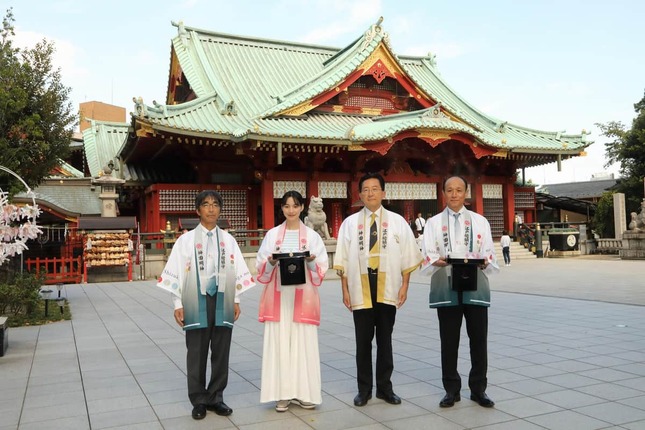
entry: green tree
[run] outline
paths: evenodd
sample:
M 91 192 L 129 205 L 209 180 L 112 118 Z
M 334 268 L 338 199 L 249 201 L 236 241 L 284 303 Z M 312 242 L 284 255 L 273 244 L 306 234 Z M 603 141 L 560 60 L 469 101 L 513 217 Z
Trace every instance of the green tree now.
M 0 164 L 18 173 L 31 188 L 38 184 L 67 156 L 73 128 L 77 121 L 77 117 L 68 98 L 71 90 L 62 83 L 60 69 L 53 69 L 52 58 L 55 49 L 53 43 L 43 40 L 30 49 L 21 49 L 14 46 L 12 39 L 15 34 L 13 25 L 14 19 L 12 9 L 8 9 L 2 23 L 0 34 Z M 0 186 L 11 192 L 23 190 L 23 186 L 8 176 L 3 176 L 0 180 Z
M 613 215 L 613 192 L 604 192 L 598 202 L 596 211 L 592 223 L 592 228 L 601 238 L 611 238 L 615 237 Z
M 619 163 L 621 177 L 618 181 L 615 191 L 625 193 L 627 221 L 628 223 L 630 212 L 639 210 L 641 201 L 644 197 L 643 192 L 643 180 L 645 176 L 645 96 L 633 106 L 637 115 L 633 120 L 630 130 L 621 122 L 612 121 L 604 124 L 595 124 L 600 128 L 602 135 L 610 139 L 610 142 L 605 143 L 605 151 L 608 166 L 614 163 Z

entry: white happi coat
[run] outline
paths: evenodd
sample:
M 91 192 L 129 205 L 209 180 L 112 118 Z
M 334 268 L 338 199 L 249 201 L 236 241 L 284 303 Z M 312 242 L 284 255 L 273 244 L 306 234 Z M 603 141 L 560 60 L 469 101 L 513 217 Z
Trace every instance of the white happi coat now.
M 379 228 L 379 259 L 377 297 L 377 302 L 396 306 L 398 302 L 398 294 L 401 287 L 402 275 L 414 271 L 421 263 L 422 257 L 412 231 L 407 221 L 399 215 L 382 207 L 376 212 L 380 211 Z M 340 227 L 334 261 L 334 269 L 341 271 L 347 277 L 351 306 L 353 310 L 372 308 L 367 267 L 369 255 L 369 239 L 370 211 L 366 208 L 346 218 Z
M 422 251 L 424 259 L 422 267 L 422 273 L 431 276 L 430 307 L 458 306 L 458 293 L 450 288 L 449 271 L 446 267 L 439 267 L 431 265 L 441 258 L 445 258 L 451 250 L 446 235 L 446 228 L 448 228 L 448 207 L 442 212 L 434 216 L 426 222 L 422 243 Z M 464 208 L 462 212 L 467 214 L 472 226 L 472 238 L 469 248 L 464 256 L 471 258 L 482 258 L 487 260 L 488 264 L 485 270 L 478 270 L 478 285 L 476 291 L 463 291 L 463 304 L 490 306 L 490 289 L 487 276 L 500 270 L 496 259 L 493 239 L 488 221 L 481 215 Z
M 207 230 L 200 224 L 195 229 L 181 235 L 173 247 L 170 255 L 156 286 L 168 291 L 181 299 L 184 310 L 184 330 L 203 328 L 207 327 L 205 296 L 201 292 L 201 284 L 207 282 L 205 274 L 200 272 L 198 260 L 199 251 L 202 246 L 201 239 Z M 217 227 L 213 230 L 219 239 L 218 250 L 219 261 L 214 265 L 219 268 L 215 275 L 218 286 L 215 325 L 232 327 L 234 322 L 234 303 L 237 296 L 255 285 L 253 279 L 242 254 L 236 241 L 230 234 Z

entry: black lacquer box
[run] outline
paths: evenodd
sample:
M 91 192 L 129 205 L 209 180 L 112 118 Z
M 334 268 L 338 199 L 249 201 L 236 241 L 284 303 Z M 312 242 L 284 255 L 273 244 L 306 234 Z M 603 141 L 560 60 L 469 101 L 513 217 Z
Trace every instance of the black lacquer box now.
M 305 270 L 305 258 L 310 256 L 310 251 L 305 251 L 303 252 L 281 253 L 273 254 L 272 256 L 274 260 L 278 260 L 280 269 L 281 283 L 283 285 L 298 285 L 306 283 Z
M 473 291 L 477 290 L 477 272 L 480 266 L 485 263 L 485 259 L 461 258 L 452 258 L 446 258 L 446 262 L 452 265 L 451 288 L 456 291 Z

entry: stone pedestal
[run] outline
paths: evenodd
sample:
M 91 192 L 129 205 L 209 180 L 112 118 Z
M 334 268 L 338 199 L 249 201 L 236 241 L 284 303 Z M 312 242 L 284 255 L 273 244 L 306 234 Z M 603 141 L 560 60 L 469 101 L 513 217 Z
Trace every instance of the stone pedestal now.
M 625 231 L 622 236 L 623 245 L 619 252 L 620 259 L 645 260 L 645 231 Z
M 581 251 L 579 250 L 570 250 L 566 251 L 554 250 L 550 250 L 548 254 L 549 259 L 550 258 L 559 258 L 572 257 L 576 257 L 581 255 Z

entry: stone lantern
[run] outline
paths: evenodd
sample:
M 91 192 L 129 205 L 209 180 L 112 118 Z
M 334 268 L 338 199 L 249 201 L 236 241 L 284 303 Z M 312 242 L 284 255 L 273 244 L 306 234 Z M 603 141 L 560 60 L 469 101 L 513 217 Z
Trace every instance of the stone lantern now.
M 117 200 L 119 196 L 116 190 L 118 186 L 124 184 L 125 180 L 116 178 L 111 175 L 114 169 L 114 163 L 111 159 L 107 166 L 104 167 L 102 174 L 99 174 L 98 178 L 92 180 L 92 185 L 96 185 L 100 186 L 100 192 L 99 197 L 101 201 L 101 217 L 117 217 Z

